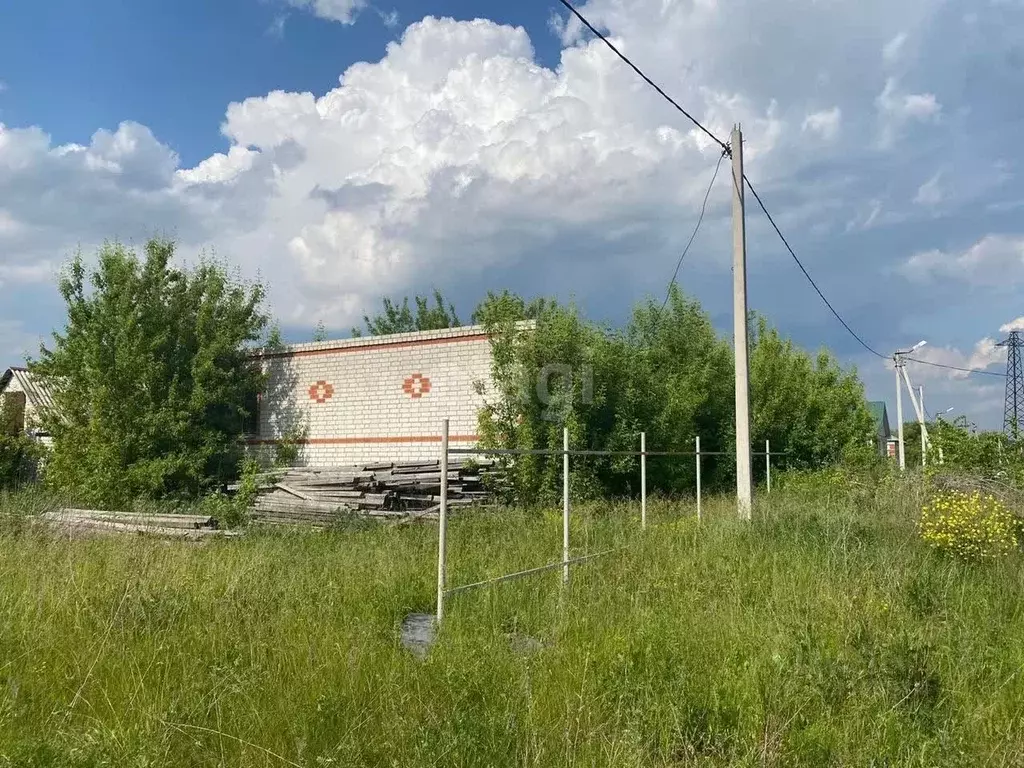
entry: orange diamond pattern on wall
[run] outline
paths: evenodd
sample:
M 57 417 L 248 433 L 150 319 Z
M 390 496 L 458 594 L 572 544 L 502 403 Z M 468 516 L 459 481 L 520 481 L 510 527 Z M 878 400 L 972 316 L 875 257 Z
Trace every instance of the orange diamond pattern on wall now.
M 309 391 L 310 399 L 317 403 L 322 404 L 332 397 L 334 393 L 334 389 L 333 385 L 325 381 L 321 380 L 310 386 Z
M 403 392 L 412 398 L 417 399 L 422 397 L 431 391 L 431 380 L 427 377 L 419 373 L 415 373 L 405 379 L 403 383 Z

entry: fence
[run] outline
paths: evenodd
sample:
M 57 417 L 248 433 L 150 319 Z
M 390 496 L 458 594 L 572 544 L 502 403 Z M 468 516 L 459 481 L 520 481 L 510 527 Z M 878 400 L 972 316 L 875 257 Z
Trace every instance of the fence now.
M 563 447 L 561 451 L 549 449 L 505 449 L 449 448 L 449 422 L 446 418 L 442 424 L 441 442 L 436 623 L 440 624 L 443 618 L 446 598 L 462 592 L 556 569 L 562 568 L 562 584 L 567 585 L 570 580 L 570 566 L 622 550 L 618 548 L 571 558 L 570 541 L 570 509 L 569 488 L 571 456 L 640 456 L 641 520 L 641 531 L 647 528 L 647 457 L 695 457 L 696 481 L 696 511 L 698 523 L 702 518 L 701 503 L 701 471 L 702 457 L 726 455 L 723 451 L 701 451 L 699 436 L 695 437 L 695 450 L 691 452 L 665 451 L 647 451 L 645 432 L 640 434 L 640 451 L 570 450 L 568 428 L 563 429 Z M 447 552 L 448 476 L 449 458 L 452 454 L 487 456 L 563 455 L 563 473 L 562 560 L 472 583 L 451 587 L 447 587 Z M 767 493 L 771 493 L 771 455 L 770 444 L 766 439 L 765 451 L 751 454 L 765 456 Z

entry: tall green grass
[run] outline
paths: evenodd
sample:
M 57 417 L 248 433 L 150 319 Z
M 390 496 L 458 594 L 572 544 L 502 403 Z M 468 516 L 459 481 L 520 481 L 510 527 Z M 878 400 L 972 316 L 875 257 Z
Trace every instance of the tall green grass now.
M 570 588 L 561 590 L 559 570 L 453 597 L 433 649 L 422 662 L 399 643 L 399 625 L 409 612 L 433 612 L 437 528 L 430 526 L 352 528 L 328 533 L 269 534 L 195 544 L 136 538 L 68 538 L 40 531 L 8 514 L 0 538 L 0 766 L 298 766 L 1024 765 L 1024 622 L 1020 557 L 970 566 L 933 554 L 916 540 L 912 518 L 918 501 L 907 488 L 889 498 L 780 494 L 761 501 L 754 524 L 738 524 L 728 501 L 710 503 L 698 528 L 691 504 L 651 504 L 649 529 L 641 535 L 636 506 L 590 505 L 574 510 L 573 537 L 576 553 L 623 545 L 624 550 L 575 568 Z M 559 513 L 512 511 L 456 517 L 449 530 L 451 584 L 456 585 L 559 559 L 561 542 Z M 538 639 L 540 646 L 524 648 L 520 635 Z

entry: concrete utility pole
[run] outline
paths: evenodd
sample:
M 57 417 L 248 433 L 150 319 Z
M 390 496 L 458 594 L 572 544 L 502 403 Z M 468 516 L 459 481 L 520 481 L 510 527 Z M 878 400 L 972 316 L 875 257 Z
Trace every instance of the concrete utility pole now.
M 901 378 L 905 379 L 914 409 L 920 419 L 922 418 L 908 377 L 905 371 L 905 356 L 913 353 L 928 342 L 922 340 L 909 349 L 896 351 L 893 356 L 896 374 L 898 434 L 899 450 L 898 449 L 900 471 L 905 470 L 905 457 L 904 424 L 902 402 L 902 389 Z M 925 429 L 921 420 L 922 430 Z
M 732 131 L 731 140 L 733 195 L 733 252 L 735 387 L 736 454 L 737 501 L 739 518 L 746 520 L 751 519 L 752 480 L 751 475 L 751 453 L 749 415 L 750 408 L 748 370 L 748 308 L 746 278 L 746 251 L 742 132 L 737 124 Z
M 901 370 L 903 363 L 900 355 L 898 352 L 894 357 L 896 380 L 897 396 L 896 400 L 897 404 L 898 438 L 898 451 L 899 467 L 901 471 L 905 471 L 904 429 L 904 425 L 902 401 L 902 393 Z
M 923 407 L 923 401 L 919 402 L 905 365 L 901 369 L 902 375 L 921 431 L 922 441 L 922 447 L 925 452 L 930 441 L 925 422 L 925 415 Z M 922 466 L 925 466 L 925 453 L 922 453 Z

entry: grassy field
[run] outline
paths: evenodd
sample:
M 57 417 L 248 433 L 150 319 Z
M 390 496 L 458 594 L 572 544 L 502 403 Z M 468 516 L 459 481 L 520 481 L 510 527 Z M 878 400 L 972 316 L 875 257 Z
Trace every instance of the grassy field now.
M 975 566 L 934 554 L 918 541 L 913 525 L 920 498 L 909 488 L 857 498 L 776 494 L 760 504 L 754 524 L 738 524 L 727 502 L 712 504 L 698 529 L 690 504 L 653 504 L 650 530 L 640 535 L 636 507 L 592 505 L 578 509 L 572 532 L 578 553 L 623 545 L 628 549 L 576 568 L 570 590 L 561 591 L 557 571 L 454 597 L 437 643 L 422 662 L 399 644 L 399 625 L 407 613 L 433 611 L 436 534 L 434 527 L 379 527 L 189 544 L 134 538 L 68 539 L 35 531 L 10 510 L 24 501 L 8 498 L 0 543 L 0 766 L 296 766 L 1024 765 L 1024 586 L 1020 556 Z M 561 521 L 556 513 L 509 512 L 457 519 L 450 531 L 452 582 L 462 583 L 558 559 Z M 544 647 L 525 650 L 508 635 L 538 638 Z

